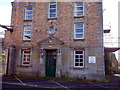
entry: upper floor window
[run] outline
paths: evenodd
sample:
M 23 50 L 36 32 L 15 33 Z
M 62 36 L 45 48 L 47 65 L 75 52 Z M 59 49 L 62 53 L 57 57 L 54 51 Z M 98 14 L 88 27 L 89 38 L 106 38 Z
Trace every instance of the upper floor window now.
M 33 18 L 33 8 L 31 7 L 25 7 L 25 20 L 32 20 Z
M 79 24 L 74 24 L 74 39 L 84 39 L 84 23 L 77 23 Z
M 84 66 L 84 51 L 82 50 L 76 50 L 78 51 L 74 51 L 74 67 L 78 67 L 83 68 Z
M 82 2 L 76 2 L 74 5 L 74 16 L 78 17 L 83 16 L 84 16 L 84 3 Z
M 48 18 L 57 18 L 57 2 L 53 1 L 54 2 L 49 2 L 48 13 Z
M 22 65 L 30 65 L 31 59 L 31 49 L 27 48 L 29 49 L 22 49 Z
M 24 40 L 31 40 L 31 33 L 32 27 L 30 26 L 24 26 L 23 39 Z

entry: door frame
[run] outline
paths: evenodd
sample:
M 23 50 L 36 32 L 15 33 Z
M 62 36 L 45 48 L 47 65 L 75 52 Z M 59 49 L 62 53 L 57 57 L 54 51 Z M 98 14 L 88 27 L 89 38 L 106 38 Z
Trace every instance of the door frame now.
M 45 75 L 47 78 L 47 66 L 46 65 L 47 61 L 46 63 L 47 59 L 47 51 L 52 51 L 50 52 L 55 51 L 56 60 L 55 63 L 55 72 L 53 69 L 53 73 L 55 73 L 51 76 L 48 75 L 48 77 L 55 77 L 56 76 L 56 72 L 57 60 L 57 52 L 58 54 L 57 49 L 45 49 Z M 54 57 L 54 54 L 51 55 Z M 48 54 L 48 56 L 49 56 L 49 55 Z M 54 66 L 53 65 L 53 67 L 54 67 Z

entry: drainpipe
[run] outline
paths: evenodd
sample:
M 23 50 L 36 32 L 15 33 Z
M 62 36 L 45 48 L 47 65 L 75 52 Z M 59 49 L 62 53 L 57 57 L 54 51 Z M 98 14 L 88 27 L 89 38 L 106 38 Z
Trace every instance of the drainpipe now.
M 8 68 L 9 70 L 9 57 L 10 49 L 9 48 L 5 51 L 7 51 L 6 61 L 7 61 L 6 71 L 6 75 L 8 75 L 8 70 L 9 72 Z

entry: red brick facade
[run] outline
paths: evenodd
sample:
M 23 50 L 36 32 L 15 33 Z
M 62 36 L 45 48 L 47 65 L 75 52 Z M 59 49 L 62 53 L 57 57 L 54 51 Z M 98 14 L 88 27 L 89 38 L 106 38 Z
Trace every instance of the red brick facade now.
M 8 38 L 9 36 L 9 32 L 6 32 L 5 40 L 5 44 L 9 46 L 8 42 L 12 45 L 16 47 L 25 47 L 29 46 L 33 47 L 32 60 L 32 67 L 25 68 L 23 67 L 19 67 L 20 65 L 20 51 L 16 49 L 17 52 L 15 63 L 16 70 L 13 71 L 16 73 L 23 72 L 24 74 L 24 70 L 28 71 L 28 73 L 33 72 L 35 73 L 35 75 L 45 76 L 44 74 L 44 67 L 41 71 L 38 69 L 46 66 L 44 66 L 45 62 L 40 50 L 53 49 L 57 49 L 57 48 L 61 50 L 62 55 L 58 54 L 57 58 L 61 61 L 59 62 L 57 61 L 59 67 L 56 67 L 56 75 L 61 73 L 61 68 L 63 69 L 62 74 L 68 74 L 69 77 L 73 77 L 82 74 L 82 70 L 83 71 L 87 72 L 84 74 L 90 79 L 92 78 L 88 75 L 96 75 L 96 79 L 97 78 L 101 76 L 104 76 L 104 65 L 103 38 L 103 32 L 102 3 L 100 2 L 85 2 L 84 5 L 84 16 L 78 17 L 74 17 L 74 2 L 58 2 L 57 7 L 57 18 L 52 19 L 48 19 L 47 17 L 48 11 L 48 2 L 35 2 L 31 3 L 19 2 L 13 2 L 12 5 L 13 9 L 12 10 L 12 19 L 11 26 L 12 24 L 14 30 L 11 34 L 10 38 Z M 81 49 L 85 50 L 85 68 L 83 69 L 78 69 L 74 68 L 74 65 L 72 64 L 74 61 L 73 51 L 77 49 Z M 47 30 L 51 25 L 55 27 L 56 28 L 56 32 L 53 36 L 56 38 L 54 40 L 62 41 L 65 44 L 59 45 L 49 44 L 52 46 L 40 44 L 42 40 L 43 41 L 47 38 L 49 38 L 49 33 L 48 35 Z M 84 23 L 84 39 L 74 39 L 74 24 L 77 23 Z M 29 41 L 24 41 L 22 40 L 23 36 L 23 27 L 28 24 L 32 26 L 32 33 L 31 40 Z M 31 20 L 24 20 L 24 9 L 27 4 L 31 4 L 33 8 L 33 19 Z M 92 64 L 88 63 L 88 57 L 90 56 L 94 56 L 98 59 L 95 60 L 97 60 L 95 64 Z M 43 63 L 39 65 L 39 60 L 41 61 L 43 58 Z M 35 46 L 38 50 L 34 50 Z M 35 62 L 37 66 L 36 67 L 35 68 Z M 92 68 L 94 65 L 94 71 Z M 36 72 L 35 69 L 37 67 Z M 65 50 L 62 49 L 65 48 Z
M 58 18 L 56 19 L 48 19 L 47 16 L 47 7 L 48 3 L 43 2 L 39 3 L 33 3 L 34 11 L 33 10 L 34 16 L 34 17 L 32 21 L 25 21 L 24 18 L 24 11 L 25 3 L 21 3 L 23 2 L 19 3 L 13 3 L 12 22 L 13 27 L 14 31 L 12 34 L 12 38 L 13 40 L 12 44 L 15 45 L 21 45 L 25 43 L 28 43 L 36 46 L 37 44 L 37 43 L 46 38 L 49 36 L 46 31 L 46 29 L 48 29 L 52 21 L 53 27 L 54 25 L 57 29 L 57 31 L 55 35 L 53 36 L 57 37 L 61 40 L 65 42 L 65 45 L 70 45 L 74 43 L 79 43 L 79 42 L 83 43 L 87 46 L 97 46 L 101 45 L 101 41 L 98 40 L 99 37 L 103 37 L 102 36 L 101 32 L 104 32 L 101 30 L 102 22 L 102 16 L 99 14 L 102 14 L 101 8 L 101 4 L 96 3 L 92 3 L 90 2 L 85 4 L 85 16 L 79 18 L 75 18 L 73 15 L 73 2 L 71 3 L 66 3 L 60 2 L 58 5 Z M 85 39 L 83 40 L 74 40 L 73 37 L 73 24 L 77 22 L 84 22 L 85 24 Z M 25 23 L 32 23 L 32 28 L 33 26 L 32 33 L 32 40 L 29 42 L 23 42 L 22 39 L 23 31 L 23 27 Z

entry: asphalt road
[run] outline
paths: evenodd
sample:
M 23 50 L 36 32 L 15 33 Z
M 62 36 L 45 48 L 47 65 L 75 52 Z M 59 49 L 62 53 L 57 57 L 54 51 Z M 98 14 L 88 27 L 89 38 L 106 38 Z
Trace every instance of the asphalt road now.
M 85 89 L 90 90 L 99 89 L 116 90 L 120 90 L 120 77 L 112 76 L 110 78 L 110 82 L 106 83 L 86 83 L 80 82 L 64 81 L 57 81 L 51 80 L 35 79 L 19 78 L 15 77 L 17 78 L 7 77 L 3 77 L 2 80 L 1 85 L 2 83 L 2 90 L 7 89 L 7 90 L 10 89 L 15 89 L 19 88 L 20 89 L 24 89 L 22 88 L 26 89 L 29 88 L 27 89 L 34 88 L 35 90 L 38 89 L 66 89 L 64 90 L 78 89 L 83 90 L 83 89 L 87 90 Z

